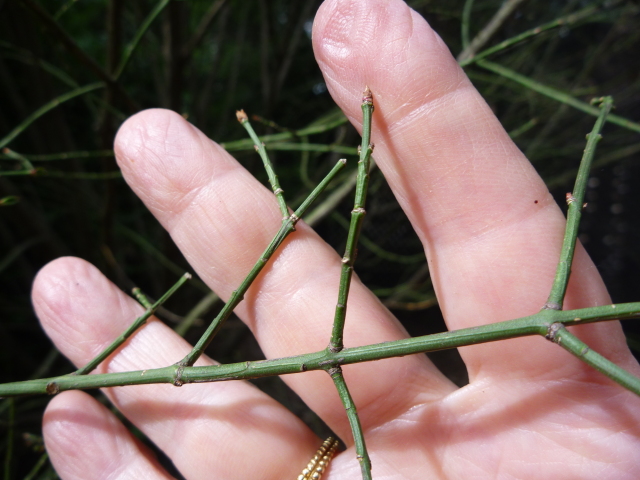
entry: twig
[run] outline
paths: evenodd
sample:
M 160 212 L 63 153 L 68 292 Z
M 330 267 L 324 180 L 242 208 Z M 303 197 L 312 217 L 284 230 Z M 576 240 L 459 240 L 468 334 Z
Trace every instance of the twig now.
M 564 325 L 555 323 L 550 326 L 547 338 L 571 353 L 579 359 L 602 373 L 628 390 L 640 396 L 640 379 L 615 364 L 589 348 L 586 344 L 568 331 Z
M 125 101 L 131 111 L 135 111 L 139 110 L 138 105 L 133 100 L 125 91 L 121 85 L 117 82 L 91 57 L 84 52 L 76 43 L 60 26 L 53 17 L 34 0 L 20 0 L 24 3 L 35 13 L 47 29 L 54 34 L 64 47 L 99 78 L 108 84 L 114 87 L 117 92 Z
M 604 97 L 598 101 L 601 101 L 600 114 L 591 132 L 587 136 L 587 143 L 578 172 L 573 192 L 567 194 L 568 213 L 564 238 L 559 261 L 553 285 L 549 296 L 544 308 L 548 309 L 561 310 L 570 274 L 581 215 L 589 173 L 597 144 L 601 138 L 600 132 L 612 107 L 612 97 Z
M 583 102 L 570 95 L 540 83 L 498 64 L 485 60 L 481 60 L 477 62 L 479 66 L 518 83 L 530 89 L 562 103 L 567 104 L 581 111 L 597 117 L 600 113 L 599 108 L 592 106 L 585 102 Z M 640 132 L 640 124 L 614 114 L 609 114 L 607 121 L 633 131 Z
M 260 257 L 252 269 L 239 286 L 232 294 L 229 300 L 221 310 L 189 354 L 177 364 L 181 368 L 193 365 L 201 355 L 236 307 L 242 300 L 247 290 L 276 250 L 289 234 L 295 230 L 295 224 L 304 214 L 313 201 L 319 196 L 333 178 L 346 164 L 346 160 L 340 160 L 293 214 L 286 219 L 270 243 Z
M 283 132 L 259 137 L 260 142 L 268 145 L 273 142 L 279 142 L 293 138 L 322 133 L 333 129 L 348 122 L 347 119 L 341 111 L 336 115 L 332 112 L 331 116 L 324 121 L 316 121 L 304 128 L 294 132 Z M 219 144 L 228 151 L 234 151 L 249 150 L 253 148 L 255 144 L 252 139 L 244 139 L 236 141 L 221 143 Z
M 180 53 L 183 58 L 188 58 L 202 41 L 211 23 L 215 18 L 217 14 L 226 1 L 227 0 L 217 0 L 212 2 L 206 13 L 204 14 L 193 35 L 184 45 Z
M 145 306 L 146 310 L 143 315 L 137 318 L 126 330 L 98 355 L 84 366 L 72 374 L 75 375 L 86 375 L 92 371 L 121 345 L 143 325 L 145 324 L 149 317 L 153 315 L 157 308 L 167 301 L 191 276 L 189 273 L 185 273 L 166 293 L 152 305 L 149 305 L 146 297 L 139 292 L 133 292 L 137 299 Z
M 486 25 L 474 38 L 468 45 L 464 45 L 464 49 L 457 58 L 458 62 L 462 62 L 473 56 L 491 37 L 502 25 L 513 11 L 516 9 L 523 0 L 506 0 L 492 18 Z M 467 42 L 468 40 L 468 20 L 467 22 Z M 472 3 L 471 0 L 468 0 L 467 3 Z M 470 6 L 468 10 L 472 10 Z
M 354 440 L 357 457 L 360 464 L 362 476 L 363 480 L 371 480 L 371 462 L 368 454 L 360 421 L 357 412 L 355 404 L 351 396 L 343 376 L 341 366 L 336 366 L 327 370 L 335 385 L 347 414 L 351 427 Z
M 328 365 L 345 365 L 447 349 L 533 335 L 548 336 L 549 326 L 555 323 L 566 325 L 579 325 L 603 321 L 640 318 L 640 302 L 593 307 L 575 310 L 543 310 L 531 316 L 464 329 L 350 348 L 334 353 L 325 348 L 317 352 L 283 358 L 199 367 L 185 367 L 178 365 L 146 370 L 77 376 L 72 375 L 0 384 L 0 397 L 7 397 L 38 394 L 53 394 L 67 390 L 100 388 L 116 386 L 167 383 L 177 385 L 208 382 L 248 379 L 299 373 L 312 370 L 326 370 Z
M 360 151 L 360 157 L 356 182 L 356 189 L 354 207 L 351 213 L 351 219 L 347 241 L 342 263 L 338 297 L 329 349 L 333 352 L 338 352 L 343 349 L 343 334 L 350 284 L 357 251 L 357 244 L 362 222 L 366 213 L 365 204 L 369 177 L 370 161 L 373 145 L 370 141 L 371 135 L 371 124 L 373 109 L 373 101 L 371 92 L 367 86 L 362 98 L 363 124 L 362 141 Z
M 288 209 L 283 195 L 283 191 L 279 183 L 278 176 L 276 175 L 265 148 L 265 145 L 260 140 L 252 127 L 244 110 L 240 110 L 236 112 L 236 114 L 238 120 L 247 131 L 254 143 L 254 148 L 259 154 L 262 160 L 270 182 L 273 192 L 277 199 L 280 210 L 283 217 L 283 221 L 289 216 Z
M 153 9 L 140 26 L 131 42 L 126 46 L 122 55 L 120 62 L 113 75 L 113 78 L 116 82 L 122 74 L 133 54 L 133 53 L 138 46 L 142 38 L 158 15 L 163 11 L 165 7 L 169 4 L 170 0 L 160 0 Z
M 113 150 L 81 151 L 64 152 L 52 154 L 26 154 L 17 152 L 10 150 L 9 152 L 0 154 L 0 160 L 7 159 L 14 159 L 12 153 L 18 154 L 32 162 L 43 161 L 52 161 L 74 159 L 87 159 L 92 158 L 113 157 L 114 153 Z
M 495 53 L 499 52 L 550 29 L 573 24 L 583 19 L 588 17 L 600 9 L 596 6 L 589 6 L 579 11 L 556 19 L 528 30 L 520 34 L 503 41 L 479 53 L 464 59 L 459 59 L 460 66 L 465 67 Z
M 0 148 L 3 148 L 19 135 L 30 125 L 36 120 L 49 111 L 61 104 L 76 97 L 101 88 L 104 88 L 105 84 L 102 82 L 97 82 L 81 87 L 72 90 L 53 99 L 38 109 L 24 120 L 3 138 L 0 141 Z

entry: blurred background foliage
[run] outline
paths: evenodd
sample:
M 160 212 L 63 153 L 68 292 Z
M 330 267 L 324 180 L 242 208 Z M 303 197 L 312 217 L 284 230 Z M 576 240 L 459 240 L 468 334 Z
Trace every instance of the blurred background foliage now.
M 0 382 L 67 373 L 72 369 L 41 331 L 28 298 L 34 276 L 45 263 L 64 255 L 76 255 L 93 263 L 126 292 L 138 286 L 152 299 L 158 298 L 189 266 L 171 240 L 122 180 L 111 151 L 115 131 L 128 116 L 142 109 L 160 107 L 175 110 L 230 151 L 261 180 L 267 181 L 260 160 L 233 113 L 244 107 L 267 144 L 289 201 L 294 206 L 341 156 L 353 159 L 359 136 L 333 104 L 313 57 L 310 35 L 318 0 L 251 0 L 0 0 L 0 229 Z M 416 0 L 409 2 L 442 37 L 508 131 L 544 177 L 561 206 L 572 183 L 594 117 L 587 111 L 590 98 L 613 95 L 620 121 L 606 126 L 587 193 L 588 203 L 580 237 L 599 268 L 616 302 L 639 301 L 640 233 L 640 199 L 632 193 L 640 178 L 640 4 L 632 1 L 508 1 Z M 357 270 L 360 276 L 397 315 L 413 336 L 444 330 L 419 241 L 379 172 L 374 171 Z M 31 398 L 16 402 L 0 401 L 0 449 L 5 478 L 56 478 L 42 449 L 40 421 L 47 398 Z M 193 342 L 221 306 L 214 294 L 197 278 L 181 289 L 157 315 Z M 354 165 L 322 198 L 309 219 L 324 238 L 340 252 L 344 247 Z M 238 319 L 229 321 L 208 352 L 222 362 L 262 358 L 259 347 Z M 256 381 L 322 434 L 325 428 L 278 379 Z M 455 351 L 434 354 L 432 358 L 459 385 L 466 383 L 466 373 Z M 638 345 L 640 336 L 628 325 L 629 344 Z M 527 31 L 519 43 L 512 40 Z

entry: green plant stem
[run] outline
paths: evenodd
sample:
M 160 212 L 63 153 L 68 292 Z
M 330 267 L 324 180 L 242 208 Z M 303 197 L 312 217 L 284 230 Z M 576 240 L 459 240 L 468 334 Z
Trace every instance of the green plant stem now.
M 32 170 L 6 171 L 0 171 L 0 176 L 33 176 L 42 177 L 63 178 L 77 180 L 106 180 L 122 178 L 122 174 L 120 170 L 117 170 L 105 172 L 70 172 L 46 170 L 46 169 L 39 167 Z
M 499 52 L 545 31 L 562 26 L 573 24 L 583 19 L 588 17 L 600 9 L 592 5 L 576 12 L 556 19 L 547 23 L 538 26 L 501 42 L 475 55 L 460 61 L 460 66 L 465 67 L 495 53 Z
M 155 6 L 151 12 L 143 22 L 137 31 L 133 39 L 125 48 L 120 62 L 112 78 L 116 81 L 122 74 L 142 38 L 148 30 L 155 19 L 165 8 L 169 4 L 170 0 L 160 0 Z
M 259 137 L 260 142 L 268 145 L 274 142 L 282 142 L 296 137 L 300 137 L 322 133 L 333 129 L 347 122 L 347 118 L 343 114 L 339 115 L 333 115 L 324 122 L 316 121 L 304 128 L 294 132 L 283 132 Z M 255 142 L 251 139 L 243 139 L 235 141 L 220 143 L 220 145 L 228 151 L 236 151 L 249 150 L 254 148 Z
M 479 33 L 469 43 L 469 31 L 468 33 L 469 18 L 466 22 L 467 27 L 466 38 L 464 36 L 464 28 L 465 22 L 463 17 L 463 50 L 458 57 L 457 61 L 461 62 L 473 56 L 494 34 L 502 25 L 523 0 L 505 0 L 499 9 L 491 19 Z M 465 11 L 463 16 L 466 11 L 467 6 L 465 3 Z M 472 13 L 469 10 L 468 15 Z
M 589 348 L 586 344 L 568 331 L 564 325 L 560 324 L 552 324 L 549 330 L 548 339 L 557 344 L 581 360 L 602 373 L 628 390 L 640 396 L 640 378 L 639 378 L 628 372 Z
M 533 118 L 519 127 L 509 132 L 510 138 L 514 139 L 518 137 L 526 132 L 538 124 L 539 120 L 537 118 Z
M 278 176 L 276 175 L 270 160 L 266 151 L 264 143 L 258 137 L 250 123 L 247 116 L 243 110 L 237 111 L 237 117 L 239 121 L 246 130 L 254 143 L 254 147 L 259 154 L 263 162 L 265 170 L 266 170 L 272 190 L 277 199 L 280 210 L 284 220 L 289 217 L 288 208 L 283 195 L 283 191 L 279 183 Z
M 331 338 L 329 346 L 330 351 L 337 352 L 343 349 L 343 334 L 346 315 L 348 297 L 353 270 L 357 252 L 357 244 L 363 220 L 366 213 L 365 206 L 369 177 L 370 161 L 373 146 L 370 141 L 372 115 L 374 107 L 371 92 L 367 86 L 365 90 L 361 107 L 363 112 L 362 139 L 356 184 L 354 207 L 351 213 L 351 220 L 344 254 L 342 262 L 338 296 Z
M 130 385 L 169 383 L 175 385 L 256 378 L 299 373 L 311 370 L 325 370 L 333 366 L 352 364 L 414 354 L 441 350 L 532 335 L 548 336 L 551 324 L 558 323 L 569 326 L 610 320 L 640 318 L 640 302 L 561 311 L 543 310 L 531 316 L 470 328 L 345 349 L 335 353 L 326 348 L 320 351 L 291 357 L 200 367 L 186 367 L 175 365 L 148 370 L 88 375 L 71 375 L 1 384 L 0 397 L 42 394 L 53 394 L 66 390 L 99 388 Z
M 11 465 L 13 457 L 14 437 L 15 411 L 15 399 L 8 399 L 8 415 L 6 439 L 6 449 L 4 461 L 4 474 L 3 476 L 5 480 L 11 480 Z
M 200 317 L 203 313 L 210 309 L 220 298 L 212 291 L 211 291 L 206 295 L 187 313 L 182 320 L 174 329 L 177 334 L 183 337 L 187 332 Z
M 584 112 L 597 117 L 600 113 L 600 109 L 581 101 L 570 95 L 548 86 L 542 84 L 503 66 L 486 60 L 481 60 L 476 63 L 481 67 L 514 81 L 534 91 Z M 635 132 L 640 132 L 640 124 L 611 113 L 608 117 L 608 122 L 615 124 Z
M 604 97 L 601 101 L 600 114 L 591 132 L 587 136 L 587 144 L 581 161 L 573 191 L 567 194 L 568 209 L 566 227 L 560 257 L 551 291 L 544 308 L 550 309 L 561 310 L 570 275 L 579 225 L 583 208 L 584 197 L 590 171 L 597 144 L 602 137 L 600 133 L 612 106 L 612 97 Z
M 81 151 L 65 152 L 53 154 L 24 154 L 13 151 L 10 152 L 20 155 L 32 162 L 43 161 L 51 161 L 73 159 L 101 158 L 106 157 L 113 157 L 114 153 L 113 150 L 99 150 L 95 151 Z M 0 154 L 0 160 L 5 159 L 13 159 L 12 153 L 8 153 Z
M 61 104 L 76 97 L 101 88 L 105 86 L 104 82 L 97 82 L 81 87 L 72 90 L 53 99 L 38 109 L 24 120 L 3 138 L 0 141 L 0 148 L 4 147 L 12 141 L 36 120 L 49 111 Z
M 230 298 L 212 322 L 188 355 L 177 364 L 180 368 L 189 367 L 199 358 L 236 307 L 242 300 L 247 290 L 279 246 L 295 228 L 295 224 L 304 214 L 311 204 L 324 190 L 335 176 L 346 165 L 346 160 L 339 160 L 333 168 L 294 213 L 286 218 L 278 231 L 259 259 L 237 289 L 233 291 Z
M 339 145 L 306 143 L 286 143 L 269 143 L 268 145 L 270 150 L 312 152 L 331 152 L 348 155 L 353 155 L 357 154 L 357 148 Z
M 40 470 L 46 463 L 48 459 L 49 458 L 48 453 L 44 452 L 46 453 L 42 454 L 30 472 L 22 479 L 25 480 L 31 480 L 35 479 Z
M 359 237 L 359 242 L 374 254 L 380 258 L 389 261 L 404 264 L 414 264 L 418 262 L 424 262 L 426 258 L 424 253 L 420 253 L 412 255 L 397 254 L 386 250 L 377 245 L 376 243 L 367 237 L 361 234 Z M 349 230 L 350 224 L 341 214 L 334 211 L 330 217 L 344 228 Z
M 153 305 L 148 298 L 144 295 L 139 287 L 136 287 L 132 289 L 132 293 L 134 297 L 145 309 L 149 309 L 153 308 Z
M 109 346 L 83 367 L 74 372 L 74 375 L 86 375 L 92 371 L 121 345 L 143 325 L 145 324 L 149 317 L 153 315 L 157 308 L 167 301 L 191 276 L 189 273 L 185 273 L 166 293 L 151 306 L 145 296 L 140 293 L 139 295 L 134 292 L 138 300 L 146 307 L 146 311 L 131 324 L 128 329 L 112 342 Z
M 144 252 L 155 259 L 158 263 L 175 275 L 181 275 L 184 271 L 184 269 L 169 259 L 143 235 L 119 223 L 116 227 L 116 231 L 134 242 L 141 247 Z M 210 288 L 198 278 L 192 278 L 191 284 L 205 293 L 210 293 Z
M 331 368 L 327 371 L 331 377 L 338 392 L 346 412 L 352 431 L 357 457 L 361 467 L 361 471 L 363 480 L 371 480 L 371 462 L 367 450 L 362 428 L 356 408 L 345 381 L 340 366 L 336 366 Z
M 466 0 L 463 7 L 461 23 L 461 39 L 463 51 L 467 49 L 469 45 L 470 41 L 470 26 L 471 12 L 472 14 L 474 0 Z
M 119 83 L 101 66 L 91 57 L 85 53 L 49 13 L 35 0 L 20 0 L 29 7 L 34 14 L 39 18 L 42 23 L 60 42 L 66 49 L 99 78 L 104 82 L 110 85 L 120 96 L 126 103 L 131 113 L 140 110 L 138 106 Z

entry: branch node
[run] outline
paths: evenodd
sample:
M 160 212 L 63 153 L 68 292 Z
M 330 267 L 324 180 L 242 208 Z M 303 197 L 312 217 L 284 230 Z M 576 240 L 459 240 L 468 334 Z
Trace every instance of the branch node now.
M 561 341 L 560 340 L 557 336 L 558 332 L 564 328 L 563 324 L 559 323 L 554 323 L 549 326 L 549 327 L 545 336 L 545 338 L 555 343 L 559 343 Z
M 248 117 L 246 113 L 241 109 L 242 110 L 237 110 L 236 113 L 237 120 L 242 123 L 248 121 Z
M 576 199 L 575 198 L 571 192 L 567 192 L 566 195 L 566 201 L 567 205 L 570 205 L 575 202 Z
M 542 308 L 542 310 L 554 310 L 558 311 L 561 310 L 562 306 L 558 303 L 554 302 L 546 302 Z
M 60 390 L 59 385 L 55 382 L 51 382 L 46 385 L 46 393 L 49 395 L 54 395 L 58 394 Z
M 175 372 L 173 383 L 174 386 L 179 387 L 183 385 L 182 376 L 184 370 L 184 366 L 180 365 L 181 366 L 178 366 Z

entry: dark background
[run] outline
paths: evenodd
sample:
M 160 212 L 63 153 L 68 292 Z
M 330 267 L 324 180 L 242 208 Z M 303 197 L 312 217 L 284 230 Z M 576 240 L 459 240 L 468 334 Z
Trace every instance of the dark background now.
M 311 123 L 340 119 L 312 55 L 310 29 L 319 1 L 249 0 L 170 1 L 153 21 L 117 82 L 65 102 L 24 127 L 0 156 L 0 199 L 8 199 L 0 208 L 0 382 L 67 373 L 73 367 L 58 354 L 42 332 L 32 310 L 29 295 L 34 275 L 46 262 L 64 255 L 79 256 L 93 263 L 126 292 L 136 285 L 155 300 L 189 267 L 175 245 L 122 180 L 110 151 L 117 127 L 130 115 L 143 108 L 159 107 L 175 109 L 214 140 L 226 143 L 240 162 L 266 183 L 260 159 L 249 144 L 228 143 L 246 138 L 233 113 L 240 107 L 264 120 L 252 122 L 260 134 L 296 131 Z M 74 89 L 113 77 L 124 51 L 152 10 L 164 2 L 108 0 L 0 0 L 0 140 L 46 103 Z M 493 61 L 585 102 L 602 95 L 613 95 L 618 115 L 640 123 L 640 8 L 637 2 L 522 2 L 483 48 L 570 13 L 593 7 L 593 11 L 578 22 L 554 28 L 489 57 Z M 587 195 L 588 203 L 580 237 L 602 274 L 615 302 L 639 301 L 640 287 L 637 274 L 640 263 L 640 199 L 636 193 L 640 175 L 640 134 L 636 131 L 608 124 L 603 133 Z M 413 336 L 445 330 L 429 280 L 419 242 L 379 172 L 374 172 L 356 272 L 401 319 Z M 570 189 L 586 140 L 595 118 L 473 64 L 464 68 L 507 129 L 549 185 L 560 204 Z M 35 397 L 11 403 L 0 400 L 0 450 L 9 478 L 56 478 L 43 459 L 40 419 L 48 399 Z M 335 152 L 272 151 L 272 157 L 284 189 L 294 201 L 308 192 L 342 154 Z M 198 279 L 183 287 L 157 315 L 194 342 L 221 305 L 218 301 L 195 313 L 192 307 L 212 296 Z M 460 52 L 463 1 L 409 1 L 443 38 L 455 56 Z M 262 358 L 256 342 L 239 320 L 231 319 L 209 350 L 222 363 Z M 343 248 L 351 200 L 350 195 L 331 213 L 315 223 L 320 234 L 340 252 Z M 256 381 L 321 433 L 327 430 L 278 378 Z M 360 139 L 352 127 L 344 123 L 313 137 L 294 136 L 289 142 L 354 147 Z M 469 28 L 471 39 L 485 26 L 503 2 L 491 0 L 474 2 Z M 466 382 L 466 372 L 455 351 L 435 353 L 432 358 L 458 385 Z M 630 345 L 640 344 L 639 332 L 627 321 Z M 69 158 L 48 160 L 41 155 L 64 154 Z

